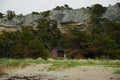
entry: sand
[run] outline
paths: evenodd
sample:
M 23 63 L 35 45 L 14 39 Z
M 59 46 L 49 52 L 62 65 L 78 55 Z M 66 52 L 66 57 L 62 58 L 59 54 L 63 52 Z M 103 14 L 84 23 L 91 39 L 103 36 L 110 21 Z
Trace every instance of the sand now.
M 100 66 L 79 66 L 75 67 L 61 68 L 56 69 L 58 70 L 52 71 L 48 71 L 48 68 L 52 65 L 50 64 L 32 64 L 22 69 L 16 69 L 12 70 L 7 74 L 9 75 L 5 75 L 0 78 L 0 80 L 6 80 L 4 79 L 9 80 L 7 79 L 12 80 L 120 80 L 120 75 L 118 74 L 113 74 L 114 71 L 118 69 L 114 68 L 116 69 L 113 68 Z

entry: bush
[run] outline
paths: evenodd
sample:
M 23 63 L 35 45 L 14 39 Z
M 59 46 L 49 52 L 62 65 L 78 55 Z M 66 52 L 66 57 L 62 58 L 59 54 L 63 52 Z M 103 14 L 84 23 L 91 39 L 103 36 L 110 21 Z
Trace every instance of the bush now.
M 35 13 L 35 15 L 39 15 L 41 13 L 37 12 L 32 12 L 33 16 Z
M 44 16 L 42 17 L 48 17 L 50 13 L 49 9 L 48 11 L 42 12 L 40 13 Z
M 117 70 L 112 73 L 114 74 L 120 74 L 120 70 Z
M 106 10 L 106 8 L 99 4 L 96 4 L 91 7 L 92 13 L 96 15 L 101 16 L 103 12 L 104 13 Z
M 0 11 L 0 18 L 3 18 L 3 15 Z
M 70 8 L 69 5 L 65 4 L 64 6 L 57 6 L 52 10 L 72 10 L 71 6 Z
M 11 10 L 7 11 L 7 17 L 10 21 L 15 15 L 15 12 L 13 11 L 9 11 Z

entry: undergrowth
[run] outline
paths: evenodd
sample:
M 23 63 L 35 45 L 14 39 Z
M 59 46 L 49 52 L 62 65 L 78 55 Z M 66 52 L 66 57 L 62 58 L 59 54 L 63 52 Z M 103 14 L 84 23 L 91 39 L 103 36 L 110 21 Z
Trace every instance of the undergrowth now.
M 37 59 L 0 59 L 0 64 L 1 66 L 5 66 L 5 68 L 10 69 L 19 68 L 23 68 L 33 63 L 38 64 L 51 64 L 51 65 L 48 70 L 48 71 L 55 70 L 59 68 L 73 67 L 78 66 L 92 66 L 96 65 L 100 66 L 98 65 L 102 66 L 116 68 L 120 68 L 120 60 L 115 60 L 101 59 L 88 59 L 74 60 L 58 60 L 50 59 L 46 60 L 39 58 Z M 0 73 L 4 73 L 4 69 L 0 68 Z

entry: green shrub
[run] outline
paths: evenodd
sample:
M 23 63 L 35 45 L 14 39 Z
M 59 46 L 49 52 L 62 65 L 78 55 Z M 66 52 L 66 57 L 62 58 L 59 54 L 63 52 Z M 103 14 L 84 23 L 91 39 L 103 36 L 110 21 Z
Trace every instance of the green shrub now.
M 57 6 L 52 10 L 72 10 L 71 6 L 70 8 L 69 5 L 65 4 L 64 6 Z
M 0 18 L 3 18 L 3 15 L 0 11 Z
M 15 15 L 15 12 L 13 11 L 8 10 L 7 13 L 7 17 L 10 21 Z
M 106 8 L 99 4 L 96 4 L 91 7 L 92 13 L 97 15 L 99 16 L 103 15 L 101 14 L 104 13 L 106 10 Z
M 43 16 L 44 17 L 48 17 L 50 13 L 49 9 L 48 11 L 41 12 L 41 13 Z
M 120 74 L 120 70 L 117 70 L 112 73 L 114 74 Z
M 37 12 L 32 12 L 33 16 L 35 13 L 35 15 L 39 15 L 41 13 Z

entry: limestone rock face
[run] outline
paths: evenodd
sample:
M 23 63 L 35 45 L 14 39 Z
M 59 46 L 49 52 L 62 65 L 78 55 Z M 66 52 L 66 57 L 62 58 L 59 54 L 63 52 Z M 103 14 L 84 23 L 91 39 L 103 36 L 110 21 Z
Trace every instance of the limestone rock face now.
M 106 11 L 103 15 L 102 18 L 108 18 L 106 19 L 113 21 L 111 20 L 115 20 L 120 19 L 120 4 L 118 3 L 112 6 L 109 6 Z
M 50 13 L 50 14 L 49 18 L 52 19 L 56 20 L 59 24 L 62 20 L 64 15 L 63 13 L 63 10 L 52 10 Z
M 87 24 L 85 23 L 92 24 L 90 23 L 91 19 L 92 15 L 93 17 L 91 10 L 88 8 L 81 8 L 81 9 L 65 10 L 52 10 L 51 9 L 50 14 L 46 19 L 53 19 L 57 21 L 59 25 L 60 24 L 64 23 L 70 24 L 68 23 L 73 23 L 77 25 L 78 23 L 83 24 Z M 7 14 L 4 18 L 0 18 L 0 26 L 5 27 L 12 27 L 19 28 L 23 26 L 31 26 L 36 27 L 38 23 L 37 21 L 44 18 L 42 14 L 28 14 L 26 15 L 15 15 L 12 19 L 8 19 L 8 15 Z M 112 6 L 109 6 L 106 11 L 101 17 L 104 18 L 106 18 L 112 21 L 113 20 L 120 19 L 120 3 L 118 3 Z
M 38 20 L 43 18 L 43 16 L 42 15 L 38 15 L 34 14 L 35 15 L 29 14 L 27 15 L 26 15 L 24 20 L 25 20 L 24 24 L 22 25 L 27 26 L 37 26 L 37 22 Z
M 79 29 L 85 31 L 89 30 L 85 28 L 89 27 L 85 24 L 87 23 L 89 24 L 91 21 L 91 15 L 92 17 L 91 10 L 88 8 L 81 8 L 81 9 L 67 10 L 52 10 L 50 13 L 50 14 L 49 18 L 52 19 L 56 20 L 58 23 L 58 27 L 62 33 L 67 33 L 68 32 L 70 28 L 76 27 L 81 28 Z M 83 24 L 85 25 L 77 25 L 79 24 Z
M 87 8 L 81 8 L 81 9 L 67 10 L 52 10 L 50 13 L 50 14 L 49 18 L 51 19 L 55 19 L 58 23 L 65 23 L 70 22 L 74 22 L 79 23 L 77 22 L 82 23 L 85 21 L 90 19 L 91 15 L 91 11 Z
M 44 17 L 41 15 L 32 14 L 28 14 L 24 16 L 20 15 L 18 15 L 9 20 L 6 15 L 5 17 L 0 19 L 0 24 L 1 26 L 10 27 L 14 27 L 18 28 L 24 26 L 36 26 L 37 25 L 37 21 L 42 18 Z

